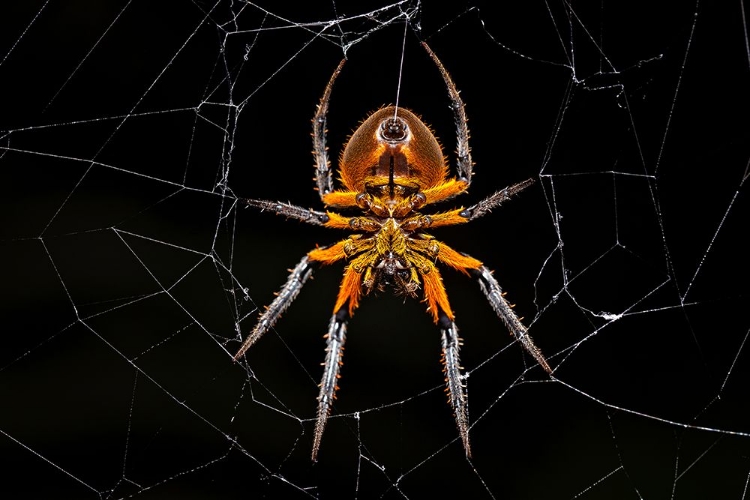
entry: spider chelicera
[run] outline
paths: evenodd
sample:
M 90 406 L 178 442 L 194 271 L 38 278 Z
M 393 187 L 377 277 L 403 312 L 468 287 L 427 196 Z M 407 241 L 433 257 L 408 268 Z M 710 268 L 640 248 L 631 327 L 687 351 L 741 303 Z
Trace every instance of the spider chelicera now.
M 317 189 L 324 205 L 332 210 L 318 211 L 286 203 L 252 199 L 246 200 L 248 205 L 311 224 L 355 232 L 348 237 L 328 247 L 316 248 L 303 257 L 235 355 L 235 361 L 272 327 L 298 294 L 316 266 L 346 260 L 347 264 L 326 336 L 327 344 L 311 458 L 316 459 L 338 385 L 348 319 L 357 307 L 362 296 L 374 290 L 392 289 L 397 293 L 415 297 L 421 288 L 427 308 L 442 334 L 442 360 L 448 396 L 466 454 L 470 456 L 467 398 L 459 358 L 461 341 L 437 264 L 441 263 L 476 278 L 489 303 L 514 337 L 549 374 L 551 369 L 541 351 L 536 347 L 521 320 L 513 311 L 492 273 L 481 261 L 455 250 L 423 231 L 428 229 L 467 223 L 484 215 L 533 183 L 532 178 L 502 189 L 474 205 L 428 215 L 418 212 L 423 206 L 447 200 L 467 191 L 471 181 L 473 165 L 468 144 L 469 134 L 463 102 L 449 74 L 427 44 L 422 43 L 441 74 L 450 97 L 457 133 L 457 178 L 448 178 L 448 168 L 439 143 L 428 126 L 415 114 L 403 108 L 388 106 L 373 112 L 360 125 L 347 142 L 339 161 L 339 175 L 345 189 L 334 190 L 326 143 L 326 119 L 332 87 L 344 64 L 343 59 L 328 82 L 313 120 L 313 138 Z M 359 209 L 360 216 L 342 215 L 332 209 Z

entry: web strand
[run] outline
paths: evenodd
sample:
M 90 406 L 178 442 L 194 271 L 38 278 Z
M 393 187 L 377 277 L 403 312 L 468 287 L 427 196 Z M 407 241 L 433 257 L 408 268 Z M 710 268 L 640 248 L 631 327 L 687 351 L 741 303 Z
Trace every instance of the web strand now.
M 747 397 L 750 262 L 745 241 L 748 211 L 750 44 L 744 3 L 675 3 L 656 13 L 647 2 L 431 5 L 405 0 L 368 6 L 340 0 L 297 7 L 222 0 L 169 7 L 141 0 L 103 3 L 85 11 L 43 0 L 0 6 L 0 175 L 5 218 L 0 237 L 4 314 L 0 376 L 3 494 L 9 498 L 177 498 L 200 491 L 213 498 L 253 496 L 421 498 L 445 494 L 446 478 L 467 498 L 746 498 L 750 475 Z M 351 320 L 343 354 L 343 335 L 325 340 L 345 263 L 320 267 L 312 280 L 302 256 L 351 236 L 325 226 L 331 216 L 314 189 L 341 190 L 336 161 L 348 135 L 366 115 L 392 99 L 393 83 L 380 79 L 398 64 L 396 107 L 421 115 L 443 144 L 449 177 L 474 172 L 470 192 L 439 204 L 441 213 L 479 212 L 457 227 L 434 227 L 435 238 L 480 261 L 508 315 L 522 317 L 535 349 L 510 335 L 472 279 L 445 267 L 440 272 L 457 319 L 443 343 L 460 429 L 446 399 L 440 333 L 418 301 L 373 289 Z M 405 57 L 408 50 L 422 51 L 417 40 L 428 40 L 461 94 L 471 130 L 471 159 L 456 149 L 454 115 L 440 72 Z M 348 61 L 333 91 L 325 123 L 313 129 L 314 107 L 342 56 Z M 317 166 L 331 179 L 312 181 L 311 131 L 330 164 Z M 238 361 L 232 359 L 261 318 L 272 318 Z M 515 184 L 526 188 L 502 207 L 493 197 Z M 325 414 L 325 438 L 315 428 L 321 407 Z

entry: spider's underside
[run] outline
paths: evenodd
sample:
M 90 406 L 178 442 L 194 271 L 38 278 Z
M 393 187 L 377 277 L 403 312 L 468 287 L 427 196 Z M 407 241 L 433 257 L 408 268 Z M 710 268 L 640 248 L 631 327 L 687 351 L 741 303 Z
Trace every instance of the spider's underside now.
M 325 206 L 332 209 L 360 209 L 360 216 L 345 216 L 331 210 L 323 212 L 279 202 L 250 199 L 248 205 L 315 225 L 354 231 L 349 237 L 330 246 L 311 250 L 294 268 L 275 299 L 262 315 L 234 358 L 238 359 L 264 334 L 269 330 L 296 297 L 316 266 L 346 260 L 347 264 L 326 337 L 327 345 L 311 459 L 316 460 L 322 436 L 336 394 L 348 319 L 358 306 L 360 298 L 373 290 L 391 288 L 397 293 L 416 297 L 420 289 L 442 337 L 442 360 L 446 377 L 446 388 L 466 454 L 470 456 L 467 399 L 459 359 L 460 338 L 436 262 L 441 263 L 475 277 L 491 305 L 511 333 L 548 373 L 551 368 L 504 297 L 504 293 L 490 271 L 478 260 L 454 250 L 426 233 L 425 229 L 466 223 L 484 215 L 533 183 L 530 179 L 503 189 L 474 205 L 429 215 L 422 214 L 419 209 L 426 205 L 447 200 L 465 192 L 471 183 L 473 165 L 468 144 L 469 133 L 463 103 L 451 78 L 431 48 L 422 44 L 440 71 L 449 93 L 457 131 L 457 178 L 450 178 L 441 147 L 429 128 L 415 115 L 406 109 L 389 106 L 372 113 L 351 136 L 339 160 L 339 171 L 344 190 L 334 190 L 326 143 L 326 119 L 332 87 L 344 64 L 342 59 L 327 85 L 313 120 L 313 138 L 317 189 Z

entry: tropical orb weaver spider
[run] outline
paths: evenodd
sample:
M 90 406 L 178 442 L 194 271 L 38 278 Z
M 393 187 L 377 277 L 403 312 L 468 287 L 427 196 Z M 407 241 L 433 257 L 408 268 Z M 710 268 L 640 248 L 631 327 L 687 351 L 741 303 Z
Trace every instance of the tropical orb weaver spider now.
M 326 119 L 332 87 L 344 64 L 343 59 L 328 82 L 313 120 L 313 138 L 317 189 L 324 205 L 332 209 L 360 209 L 360 216 L 345 216 L 331 210 L 322 212 L 286 203 L 252 199 L 246 200 L 248 205 L 311 224 L 356 232 L 338 243 L 310 251 L 296 266 L 270 306 L 265 311 L 234 357 L 238 359 L 264 334 L 269 330 L 296 297 L 316 265 L 330 264 L 342 260 L 348 261 L 327 332 L 327 347 L 321 384 L 311 459 L 316 460 L 322 437 L 337 389 L 347 324 L 362 297 L 373 290 L 391 288 L 397 293 L 415 297 L 421 287 L 427 308 L 442 334 L 442 360 L 449 400 L 466 454 L 470 456 L 467 399 L 459 359 L 460 339 L 440 273 L 435 264 L 439 262 L 476 278 L 492 307 L 514 337 L 549 374 L 551 369 L 541 351 L 536 347 L 521 320 L 513 311 L 491 271 L 475 258 L 458 252 L 426 233 L 425 229 L 467 223 L 484 215 L 533 183 L 530 179 L 498 191 L 473 206 L 427 215 L 417 211 L 426 205 L 447 200 L 467 191 L 471 181 L 473 164 L 468 143 L 469 133 L 463 103 L 451 78 L 436 55 L 424 42 L 425 49 L 441 73 L 450 97 L 457 131 L 457 178 L 448 178 L 448 169 L 441 147 L 429 127 L 410 111 L 392 106 L 377 110 L 364 120 L 349 139 L 339 160 L 339 173 L 344 190 L 334 190 L 326 143 Z

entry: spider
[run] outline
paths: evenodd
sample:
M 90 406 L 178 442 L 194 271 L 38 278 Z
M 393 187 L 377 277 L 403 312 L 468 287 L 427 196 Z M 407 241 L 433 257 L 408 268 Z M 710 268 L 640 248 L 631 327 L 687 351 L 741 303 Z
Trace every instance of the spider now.
M 326 146 L 326 118 L 333 86 L 344 65 L 343 59 L 329 79 L 313 120 L 313 140 L 317 190 L 327 210 L 323 212 L 286 203 L 255 199 L 245 200 L 248 205 L 310 224 L 351 231 L 350 236 L 330 246 L 316 248 L 305 255 L 291 272 L 287 280 L 234 357 L 235 362 L 271 328 L 296 297 L 316 266 L 346 260 L 347 264 L 325 338 L 327 345 L 312 448 L 312 460 L 316 461 L 324 431 L 338 387 L 348 320 L 352 316 L 362 297 L 373 291 L 390 289 L 399 294 L 416 297 L 420 289 L 429 313 L 440 330 L 442 338 L 442 360 L 448 397 L 466 455 L 471 456 L 467 399 L 459 356 L 461 342 L 441 276 L 436 264 L 440 263 L 476 278 L 489 303 L 511 333 L 546 372 L 551 373 L 550 365 L 533 342 L 520 318 L 513 311 L 492 273 L 481 261 L 455 250 L 431 236 L 425 230 L 470 222 L 484 215 L 533 183 L 531 179 L 506 187 L 474 205 L 428 215 L 419 212 L 422 207 L 447 200 L 467 191 L 471 182 L 473 164 L 468 143 L 469 133 L 463 102 L 455 85 L 442 63 L 426 43 L 421 43 L 441 74 L 448 91 L 457 131 L 457 178 L 448 178 L 448 167 L 440 145 L 430 128 L 415 114 L 404 108 L 388 106 L 371 113 L 351 135 L 339 159 L 339 175 L 344 188 L 335 191 Z M 359 209 L 360 216 L 344 216 L 333 209 Z

